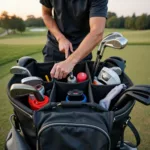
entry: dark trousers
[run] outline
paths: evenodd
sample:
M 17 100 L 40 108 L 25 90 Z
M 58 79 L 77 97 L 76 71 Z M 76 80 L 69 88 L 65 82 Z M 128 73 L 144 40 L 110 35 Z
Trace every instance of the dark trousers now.
M 65 54 L 60 52 L 58 48 L 59 47 L 53 44 L 54 43 L 47 42 L 47 43 L 44 47 L 42 51 L 44 58 L 44 62 L 57 61 L 61 61 L 65 60 Z M 92 54 L 89 54 L 87 57 L 82 60 L 83 61 L 91 60 L 92 58 Z

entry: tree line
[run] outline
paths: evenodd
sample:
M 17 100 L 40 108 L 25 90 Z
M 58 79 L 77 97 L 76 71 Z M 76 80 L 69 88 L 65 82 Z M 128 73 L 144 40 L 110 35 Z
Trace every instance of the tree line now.
M 108 12 L 108 17 L 106 25 L 107 28 L 123 28 L 127 29 L 142 30 L 150 29 L 150 15 L 144 14 L 143 14 L 140 16 L 136 16 L 135 13 L 131 16 L 126 17 L 122 16 L 121 17 L 117 17 L 116 13 L 110 12 Z
M 1 13 L 0 18 L 0 27 L 4 28 L 7 32 L 9 35 L 9 30 L 13 31 L 11 32 L 15 34 L 17 30 L 18 31 L 21 32 L 21 33 L 25 31 L 26 27 L 43 27 L 45 26 L 42 18 L 41 17 L 37 18 L 32 15 L 27 16 L 27 18 L 28 19 L 24 20 L 21 18 L 15 15 L 12 15 L 12 16 L 8 14 L 9 13 L 5 11 Z
M 123 16 L 119 17 L 113 12 L 108 12 L 108 15 L 106 24 L 106 28 L 123 28 L 127 29 L 142 30 L 150 29 L 150 15 L 144 14 L 140 15 L 142 16 L 137 16 L 134 14 L 131 16 L 125 17 Z M 24 20 L 21 18 L 15 15 L 10 16 L 8 13 L 8 12 L 5 11 L 1 13 L 0 18 L 0 27 L 4 28 L 9 34 L 9 29 L 11 29 L 12 33 L 16 33 L 16 31 L 22 32 L 21 33 L 25 31 L 26 27 L 43 27 L 45 26 L 43 21 L 42 17 L 40 17 L 36 18 L 36 17 L 32 15 L 28 15 L 26 20 Z

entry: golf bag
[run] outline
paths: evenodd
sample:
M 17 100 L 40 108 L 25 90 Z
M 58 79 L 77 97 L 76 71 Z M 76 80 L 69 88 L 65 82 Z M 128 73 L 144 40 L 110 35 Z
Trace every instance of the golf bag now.
M 127 101 L 122 107 L 115 111 L 108 111 L 99 105 L 99 100 L 105 97 L 109 91 L 117 85 L 92 85 L 91 75 L 93 63 L 92 61 L 84 62 L 77 64 L 73 70 L 73 74 L 76 75 L 80 72 L 84 72 L 88 75 L 88 79 L 86 81 L 79 83 L 68 83 L 64 80 L 51 80 L 51 82 L 47 82 L 45 79 L 45 75 L 49 75 L 49 71 L 51 70 L 55 63 L 56 62 L 44 63 L 37 63 L 36 61 L 32 61 L 24 66 L 31 72 L 32 76 L 36 76 L 42 78 L 44 81 L 45 93 L 50 99 L 49 103 L 37 111 L 33 111 L 30 107 L 28 100 L 28 96 L 23 96 L 16 98 L 11 97 L 10 90 L 11 85 L 15 83 L 21 83 L 21 79 L 27 76 L 25 75 L 14 75 L 10 80 L 7 88 L 7 92 L 10 102 L 13 106 L 14 114 L 10 117 L 10 121 L 12 125 L 12 128 L 9 133 L 6 140 L 5 145 L 5 150 L 112 150 L 121 149 L 121 145 L 122 146 L 126 144 L 124 140 L 124 134 L 125 128 L 129 125 L 136 137 L 138 143 L 134 147 L 138 146 L 140 142 L 140 139 L 137 131 L 130 121 L 130 113 L 135 104 L 135 100 L 133 99 Z M 68 90 L 78 89 L 83 91 L 87 98 L 87 103 L 77 102 L 67 102 L 65 101 Z M 127 75 L 123 72 L 120 76 L 122 82 L 128 87 L 134 85 Z M 104 65 L 107 67 L 111 67 L 111 64 L 104 64 L 103 62 L 98 66 L 100 71 Z M 112 102 L 110 108 L 114 105 L 112 104 L 115 103 L 120 95 L 118 95 Z

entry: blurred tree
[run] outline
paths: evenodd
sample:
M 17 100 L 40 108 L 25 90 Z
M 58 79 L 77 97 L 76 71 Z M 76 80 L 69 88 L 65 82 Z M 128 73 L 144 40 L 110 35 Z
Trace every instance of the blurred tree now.
M 119 28 L 124 28 L 125 26 L 125 19 L 122 15 L 119 19 L 118 17 L 119 21 L 120 24 L 119 25 Z
M 17 20 L 17 30 L 22 33 L 23 32 L 25 31 L 26 27 L 25 28 L 25 24 L 23 20 L 24 19 L 22 19 L 18 17 Z
M 1 23 L 1 27 L 5 29 L 6 29 L 7 33 L 8 34 L 9 34 L 8 30 L 10 27 L 10 18 L 8 14 L 9 13 L 5 11 L 3 12 L 2 13 L 0 17 Z
M 44 27 L 45 26 L 42 18 L 41 17 L 37 18 L 36 18 L 32 15 L 28 15 L 26 20 L 25 23 L 27 27 Z
M 112 17 L 108 19 L 106 25 L 107 23 L 107 28 L 119 28 L 120 22 L 120 21 L 116 16 L 112 16 Z
M 142 16 L 137 17 L 135 25 L 136 25 L 136 29 L 141 30 L 148 29 L 149 21 L 148 23 L 148 18 L 147 14 L 143 14 Z
M 135 18 L 130 17 L 126 17 L 125 20 L 125 28 L 128 29 L 135 29 L 135 20 L 136 22 Z
M 107 17 L 108 19 L 114 16 L 117 17 L 116 13 L 112 12 L 108 12 Z
M 150 29 L 150 15 L 147 16 L 148 22 L 148 29 Z
M 16 15 L 14 15 L 10 17 L 9 26 L 9 27 L 13 32 L 15 35 L 16 31 L 15 31 L 17 28 L 18 19 Z

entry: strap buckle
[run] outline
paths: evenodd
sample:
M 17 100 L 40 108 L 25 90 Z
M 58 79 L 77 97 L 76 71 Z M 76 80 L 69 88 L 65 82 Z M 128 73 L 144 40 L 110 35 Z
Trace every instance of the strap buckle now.
M 125 125 L 129 125 L 128 124 L 131 119 L 130 115 L 129 118 L 125 121 Z

